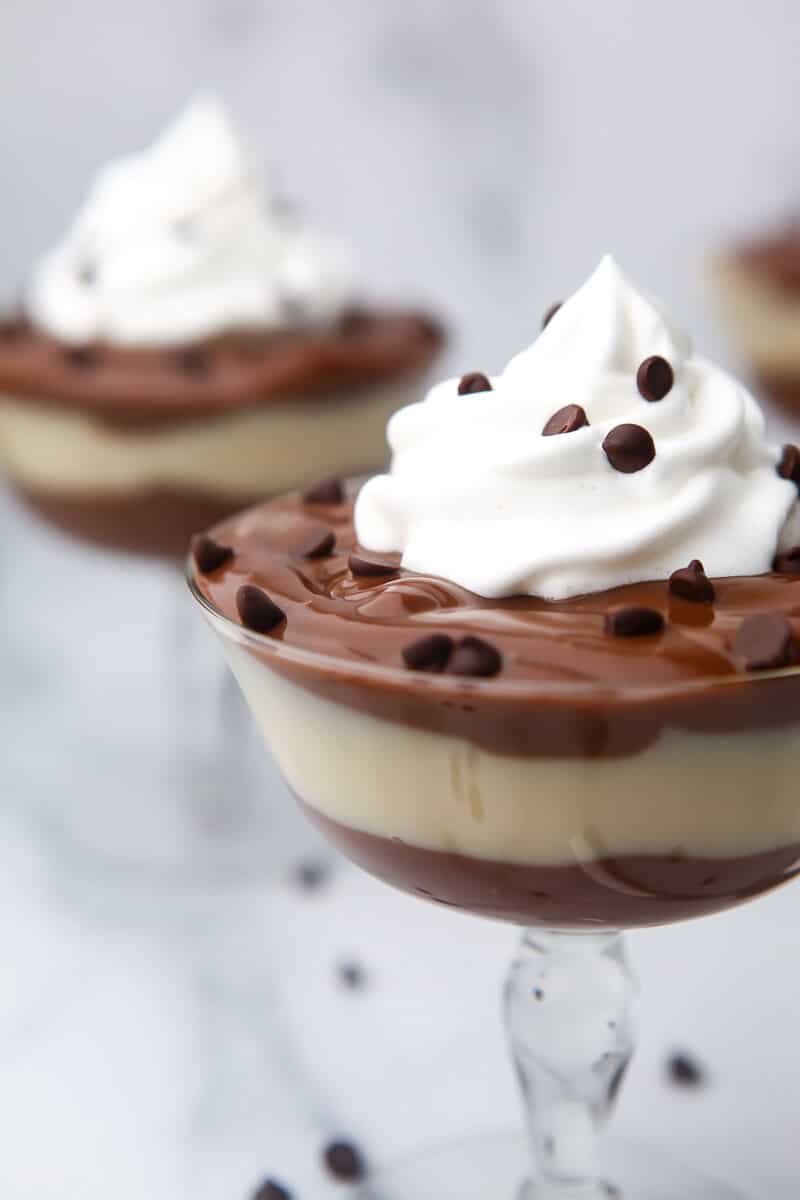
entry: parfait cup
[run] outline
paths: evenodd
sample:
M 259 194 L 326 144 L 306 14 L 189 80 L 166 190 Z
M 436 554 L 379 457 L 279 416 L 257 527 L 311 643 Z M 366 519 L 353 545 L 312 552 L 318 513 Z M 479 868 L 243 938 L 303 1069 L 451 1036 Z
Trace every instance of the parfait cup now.
M 775 887 L 800 871 L 800 797 L 794 784 L 800 752 L 800 668 L 650 687 L 465 678 L 408 671 L 308 650 L 240 627 L 200 592 L 189 570 L 189 587 L 224 646 L 230 665 L 289 787 L 312 822 L 345 854 L 370 873 L 410 893 L 520 927 L 520 944 L 503 986 L 505 1026 L 524 1111 L 520 1131 L 476 1136 L 441 1145 L 370 1179 L 364 1195 L 374 1200 L 592 1200 L 732 1200 L 739 1193 L 682 1165 L 679 1145 L 668 1161 L 653 1149 L 604 1135 L 637 1041 L 632 1013 L 637 986 L 624 943 L 624 931 L 714 914 Z

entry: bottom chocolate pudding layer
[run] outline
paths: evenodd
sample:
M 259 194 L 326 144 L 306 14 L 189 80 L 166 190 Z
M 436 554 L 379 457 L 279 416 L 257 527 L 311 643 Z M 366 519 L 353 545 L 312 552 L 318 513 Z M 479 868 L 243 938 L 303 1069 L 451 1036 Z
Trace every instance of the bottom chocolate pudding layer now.
M 240 498 L 194 492 L 181 492 L 167 488 L 154 488 L 141 493 L 118 493 L 64 494 L 18 487 L 17 491 L 32 509 L 51 524 L 78 539 L 113 550 L 174 559 L 182 558 L 194 533 L 223 518 L 233 509 L 252 502 L 253 498 Z
M 414 895 L 475 914 L 526 926 L 553 928 L 601 928 L 620 929 L 661 925 L 719 912 L 789 881 L 800 872 L 800 844 L 740 857 L 700 857 L 684 855 L 677 847 L 673 854 L 630 854 L 562 864 L 510 863 L 421 848 L 396 839 L 372 835 L 335 822 L 301 801 L 304 812 L 348 857 L 376 877 Z

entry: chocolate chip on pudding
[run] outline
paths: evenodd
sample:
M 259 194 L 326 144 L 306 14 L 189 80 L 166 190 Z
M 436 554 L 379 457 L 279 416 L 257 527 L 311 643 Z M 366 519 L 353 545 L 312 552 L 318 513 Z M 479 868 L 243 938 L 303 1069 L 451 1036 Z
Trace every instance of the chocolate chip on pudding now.
M 294 552 L 296 557 L 307 559 L 325 558 L 331 555 L 335 546 L 335 534 L 331 529 L 320 528 L 305 538 L 295 547 Z
M 662 613 L 654 609 L 634 605 L 630 606 L 620 606 L 609 609 L 605 616 L 605 628 L 608 633 L 616 637 L 638 637 L 651 635 L 659 633 L 663 630 L 665 622 Z
M 262 589 L 254 585 L 241 585 L 236 594 L 236 606 L 242 623 L 246 628 L 261 634 L 267 634 L 287 618 L 285 614 Z
M 448 635 L 434 633 L 418 639 L 403 648 L 402 656 L 406 665 L 411 669 L 415 670 L 436 672 L 444 670 L 453 651 L 454 645 L 453 639 Z
M 625 474 L 633 474 L 647 467 L 654 459 L 656 452 L 652 437 L 648 431 L 639 425 L 627 423 L 614 427 L 606 436 L 602 445 L 609 462 L 614 469 Z
M 218 569 L 234 557 L 234 551 L 232 547 L 220 544 L 207 535 L 200 534 L 194 536 L 191 543 L 191 551 L 198 570 L 204 574 L 208 574 Z
M 571 404 L 561 408 L 549 418 L 542 430 L 542 436 L 558 435 L 574 431 L 590 425 L 584 409 L 580 405 Z
M 711 604 L 716 596 L 713 585 L 706 574 L 702 564 L 698 559 L 693 559 L 687 567 L 678 569 L 671 574 L 669 580 L 669 593 L 692 602 Z
M 493 389 L 490 381 L 486 375 L 480 372 L 472 372 L 462 376 L 459 383 L 457 391 L 459 395 L 476 394 L 478 393 L 489 392 Z
M 637 387 L 642 397 L 649 402 L 656 402 L 664 399 L 671 389 L 674 382 L 674 372 L 669 362 L 659 355 L 647 357 L 639 366 L 636 377 Z
M 351 552 L 348 559 L 348 565 L 351 572 L 355 577 L 368 579 L 377 578 L 386 578 L 398 574 L 398 569 L 393 563 Z
M 495 647 L 483 639 L 471 635 L 462 639 L 455 647 L 446 665 L 447 672 L 451 675 L 470 676 L 487 678 L 498 674 L 502 668 L 502 657 Z
M 733 639 L 733 653 L 744 671 L 770 670 L 783 667 L 795 660 L 797 647 L 792 627 L 786 616 L 781 613 L 757 613 L 743 620 Z

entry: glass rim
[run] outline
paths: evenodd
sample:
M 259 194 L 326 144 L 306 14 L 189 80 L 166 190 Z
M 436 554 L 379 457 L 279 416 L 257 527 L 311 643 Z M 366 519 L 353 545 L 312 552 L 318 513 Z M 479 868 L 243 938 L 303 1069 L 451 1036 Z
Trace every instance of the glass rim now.
M 428 693 L 486 695 L 576 697 L 605 696 L 616 701 L 690 697 L 713 688 L 735 688 L 800 676 L 800 664 L 739 674 L 702 676 L 672 682 L 616 684 L 599 680 L 504 679 L 502 675 L 489 678 L 465 677 L 409 670 L 403 667 L 343 657 L 286 643 L 270 635 L 249 630 L 220 609 L 202 592 L 195 577 L 193 559 L 190 553 L 185 562 L 185 578 L 191 595 L 204 611 L 205 616 L 228 639 L 262 651 L 275 660 L 312 668 L 322 675 L 335 671 L 365 681 L 390 681 L 405 687 L 417 687 Z

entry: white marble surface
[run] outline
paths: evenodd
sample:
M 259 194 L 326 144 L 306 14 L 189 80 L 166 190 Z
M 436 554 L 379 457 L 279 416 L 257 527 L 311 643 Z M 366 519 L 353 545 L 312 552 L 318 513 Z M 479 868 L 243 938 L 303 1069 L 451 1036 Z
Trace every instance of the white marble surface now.
M 267 1169 L 294 1185 L 301 1200 L 347 1194 L 327 1184 L 317 1166 L 318 1148 L 333 1135 L 353 1136 L 378 1164 L 407 1155 L 432 1140 L 517 1121 L 516 1097 L 498 1020 L 498 987 L 515 938 L 509 930 L 405 898 L 344 865 L 317 892 L 303 892 L 283 877 L 270 885 L 183 894 L 104 885 L 75 877 L 7 814 L 0 839 L 0 1077 L 0 1193 L 5 1199 L 174 1200 L 244 1200 Z M 800 1095 L 798 929 L 800 893 L 790 887 L 749 907 L 695 924 L 639 934 L 630 940 L 643 987 L 641 1046 L 619 1110 L 618 1126 L 748 1185 L 760 1200 L 795 1200 L 800 1169 L 797 1141 Z M 676 1046 L 699 1054 L 712 1072 L 710 1085 L 695 1093 L 677 1089 L 663 1079 L 664 1056 Z M 343 959 L 363 963 L 369 975 L 363 990 L 342 989 L 335 968 Z

